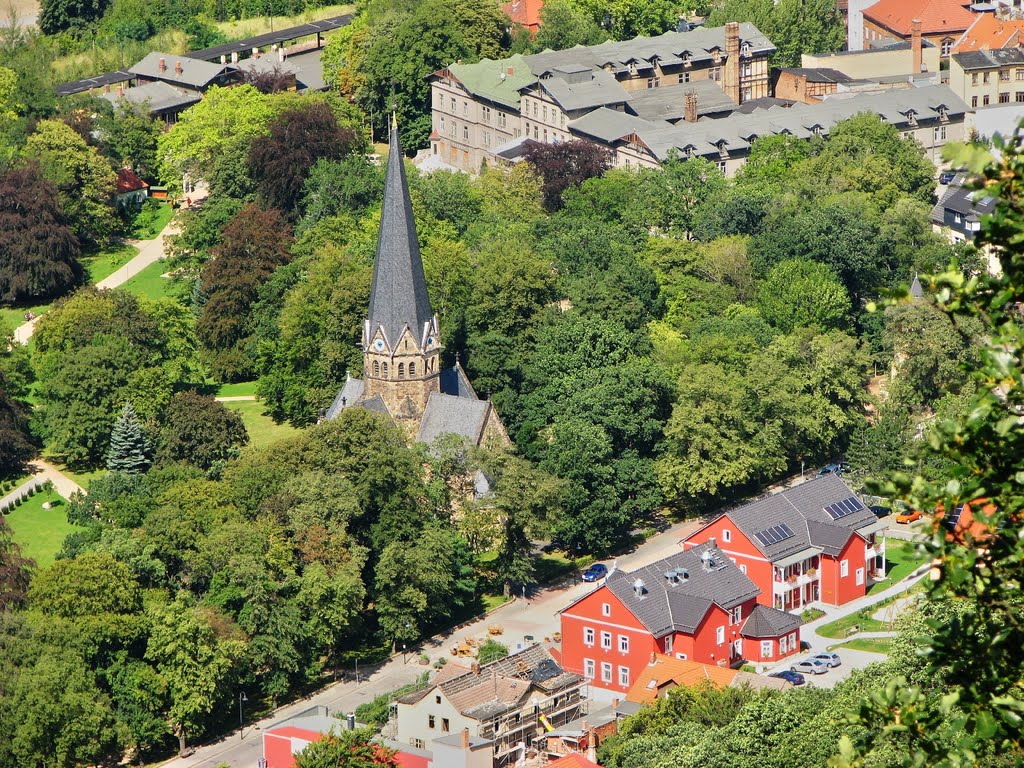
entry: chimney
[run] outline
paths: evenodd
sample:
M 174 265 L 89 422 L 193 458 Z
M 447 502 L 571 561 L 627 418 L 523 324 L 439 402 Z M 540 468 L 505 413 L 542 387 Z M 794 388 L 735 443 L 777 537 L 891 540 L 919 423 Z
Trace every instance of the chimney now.
M 508 66 L 506 70 L 507 75 L 511 76 L 514 75 L 515 69 L 513 66 Z
M 160 56 L 158 68 L 160 72 L 162 72 L 166 71 L 166 63 L 165 58 L 161 57 Z
M 177 61 L 175 65 L 175 71 L 176 75 L 180 76 L 183 72 L 183 70 L 182 65 L 180 61 Z
M 709 537 L 707 541 L 707 545 L 709 549 L 713 549 L 717 548 L 717 541 L 715 537 Z
M 471 672 L 476 675 L 480 675 L 480 664 L 474 660 L 471 665 Z
M 649 664 L 653 666 L 656 662 L 656 652 L 652 651 L 650 655 L 650 659 Z
M 684 118 L 686 122 L 695 123 L 698 119 L 698 101 L 696 93 L 690 92 L 685 95 L 684 100 Z
M 722 84 L 724 92 L 734 103 L 739 104 L 741 100 L 740 77 L 740 53 L 739 24 L 735 22 L 728 22 L 725 26 L 725 49 L 726 56 Z
M 461 732 L 461 746 L 464 751 L 469 749 L 470 745 L 470 736 L 469 729 L 464 727 Z
M 596 752 L 596 745 L 593 730 L 587 732 L 587 760 L 596 764 L 597 757 Z
M 614 712 L 618 708 L 620 701 L 618 698 L 613 698 L 611 705 Z
M 911 36 L 912 64 L 912 74 L 915 75 L 922 71 L 922 52 L 921 23 L 920 19 L 912 19 Z

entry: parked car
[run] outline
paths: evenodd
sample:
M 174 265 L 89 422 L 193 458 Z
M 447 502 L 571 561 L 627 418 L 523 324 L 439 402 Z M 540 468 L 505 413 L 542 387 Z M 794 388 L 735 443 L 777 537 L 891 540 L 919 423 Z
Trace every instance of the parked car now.
M 829 669 L 828 665 L 821 661 L 812 657 L 793 664 L 790 669 L 793 672 L 800 672 L 806 674 L 811 674 L 818 675 L 827 673 Z
M 948 185 L 956 176 L 958 172 L 951 170 L 942 172 L 939 176 L 939 185 Z
M 848 465 L 844 462 L 842 463 L 830 463 L 821 468 L 817 473 L 817 477 L 822 477 L 826 475 L 833 474 L 841 477 Z
M 806 681 L 805 677 L 800 673 L 789 670 L 784 670 L 768 675 L 771 677 L 783 679 L 795 686 L 803 685 Z
M 830 652 L 825 652 L 819 653 L 811 657 L 811 660 L 816 660 L 824 662 L 830 669 L 841 665 L 841 660 L 838 654 Z
M 581 575 L 584 582 L 596 582 L 606 577 L 608 573 L 608 569 L 607 566 L 601 563 L 594 563 Z
M 908 509 L 896 514 L 895 519 L 896 522 L 902 524 L 907 524 L 919 520 L 922 516 L 922 512 L 919 510 L 910 510 Z

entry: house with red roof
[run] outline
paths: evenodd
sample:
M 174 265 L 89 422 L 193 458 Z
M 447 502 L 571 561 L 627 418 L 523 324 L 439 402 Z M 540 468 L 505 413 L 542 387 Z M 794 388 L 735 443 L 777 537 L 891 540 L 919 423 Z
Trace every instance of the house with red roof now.
M 625 695 L 657 653 L 726 668 L 747 660 L 771 663 L 799 651 L 801 618 L 760 602 L 761 589 L 713 542 L 690 548 L 635 571 L 612 571 L 602 584 L 560 611 L 563 668 L 583 674 L 593 688 Z
M 886 41 L 910 41 L 915 20 L 920 22 L 921 36 L 938 47 L 943 58 L 949 56 L 956 41 L 975 22 L 976 14 L 969 10 L 970 3 L 963 0 L 881 0 L 863 11 L 864 48 L 876 47 Z
M 538 31 L 541 25 L 541 13 L 545 0 L 511 0 L 502 6 L 502 10 L 513 22 L 527 29 L 533 35 Z
M 118 206 L 123 208 L 141 206 L 147 198 L 150 185 L 140 178 L 130 168 L 122 168 L 117 171 L 115 200 Z
M 687 549 L 716 545 L 759 588 L 757 603 L 784 611 L 798 611 L 808 604 L 819 601 L 832 605 L 842 605 L 864 595 L 873 580 L 885 578 L 885 541 L 880 534 L 886 527 L 837 475 L 829 474 L 725 512 L 687 537 L 681 544 Z M 771 636 L 774 628 L 766 626 L 757 630 Z

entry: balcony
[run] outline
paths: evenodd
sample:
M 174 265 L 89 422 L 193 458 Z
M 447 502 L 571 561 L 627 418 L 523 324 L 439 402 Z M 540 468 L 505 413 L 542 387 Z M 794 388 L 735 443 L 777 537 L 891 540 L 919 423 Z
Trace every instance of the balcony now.
M 869 560 L 879 555 L 881 553 L 874 547 L 868 546 L 865 551 L 865 558 Z

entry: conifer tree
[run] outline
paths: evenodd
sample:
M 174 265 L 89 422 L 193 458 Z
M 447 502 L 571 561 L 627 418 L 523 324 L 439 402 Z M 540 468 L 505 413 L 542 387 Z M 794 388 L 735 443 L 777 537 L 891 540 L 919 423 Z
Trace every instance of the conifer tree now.
M 140 473 L 146 470 L 150 464 L 150 446 L 142 426 L 130 403 L 126 402 L 112 429 L 109 449 L 107 455 L 107 467 L 112 471 L 120 471 L 130 473 Z

